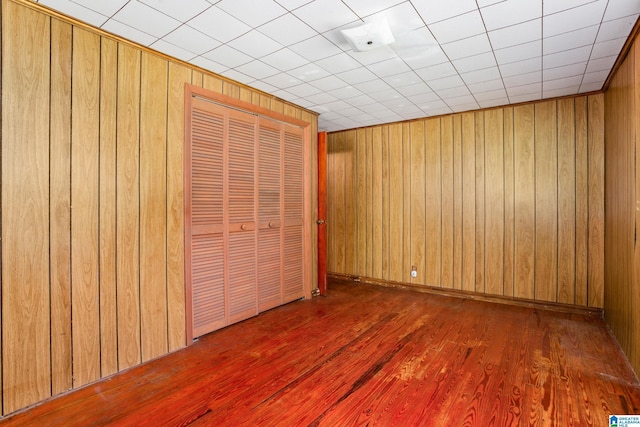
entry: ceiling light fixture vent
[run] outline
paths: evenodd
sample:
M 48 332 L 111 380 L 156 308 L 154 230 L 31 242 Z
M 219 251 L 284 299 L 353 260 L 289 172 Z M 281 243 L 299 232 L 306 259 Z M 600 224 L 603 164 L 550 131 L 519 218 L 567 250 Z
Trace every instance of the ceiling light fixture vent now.
M 386 17 L 354 28 L 341 30 L 341 32 L 355 51 L 368 51 L 394 42 L 395 40 L 387 22 Z

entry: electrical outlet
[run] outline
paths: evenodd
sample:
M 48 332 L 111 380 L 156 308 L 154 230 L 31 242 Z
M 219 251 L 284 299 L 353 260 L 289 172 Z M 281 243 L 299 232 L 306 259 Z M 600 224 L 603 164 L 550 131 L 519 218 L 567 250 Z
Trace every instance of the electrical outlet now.
M 411 269 L 411 276 L 412 278 L 416 278 L 417 276 L 417 268 L 416 266 L 412 266 Z

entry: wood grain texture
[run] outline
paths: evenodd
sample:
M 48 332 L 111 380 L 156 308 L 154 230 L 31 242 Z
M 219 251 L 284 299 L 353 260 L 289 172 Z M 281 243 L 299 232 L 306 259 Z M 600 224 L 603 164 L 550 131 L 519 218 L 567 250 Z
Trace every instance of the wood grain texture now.
M 576 282 L 575 289 L 575 302 L 579 305 L 587 305 L 588 301 L 588 208 L 589 188 L 588 135 L 587 128 L 588 124 L 587 103 L 587 97 L 575 98 L 575 135 L 576 189 L 576 210 L 575 218 L 576 224 L 575 245 L 576 261 L 575 278 Z
M 333 256 L 335 269 L 342 271 L 345 269 L 345 225 L 345 208 L 346 204 L 345 195 L 346 178 L 345 140 L 346 136 L 341 134 L 336 136 L 331 154 L 334 160 L 335 172 L 329 179 L 333 180 L 332 187 L 335 197 L 333 205 L 335 206 L 334 213 L 332 220 L 335 239 L 335 243 L 333 247 Z
M 71 220 L 72 260 L 72 310 L 73 326 L 72 330 L 73 348 L 73 386 L 78 387 L 100 378 L 100 358 L 99 255 L 99 197 L 100 79 L 100 39 L 97 35 L 82 29 L 75 28 L 73 32 L 73 62 L 74 88 L 72 96 L 72 152 L 71 197 L 73 208 Z
M 410 123 L 410 142 L 411 146 L 410 157 L 411 185 L 411 235 L 410 233 L 411 250 L 410 255 L 411 265 L 416 267 L 417 273 L 417 278 L 411 278 L 410 283 L 425 284 L 426 265 L 427 261 L 426 256 L 426 236 L 425 223 L 426 199 L 425 193 L 426 189 L 425 174 L 425 135 L 424 122 L 423 120 Z
M 50 396 L 51 388 L 49 237 L 49 201 L 50 33 L 50 20 L 48 16 L 19 6 L 11 2 L 2 2 L 2 9 L 2 161 L 2 323 L 2 340 L 3 410 L 6 414 Z
M 139 249 L 140 245 L 139 202 L 139 143 L 140 131 L 139 127 L 140 109 L 140 80 L 141 52 L 129 46 L 118 45 L 117 136 L 117 189 L 117 271 L 118 369 L 122 370 L 141 363 L 140 336 L 140 299 L 139 276 L 140 266 Z
M 558 234 L 557 213 L 558 193 L 557 172 L 558 168 L 557 149 L 556 101 L 542 102 L 535 105 L 535 265 L 535 300 L 556 301 L 557 295 L 557 246 Z
M 476 244 L 476 218 L 475 209 L 476 197 L 475 193 L 476 189 L 476 176 L 475 121 L 475 115 L 472 113 L 466 113 L 461 116 L 462 125 L 461 142 L 462 148 L 462 263 L 461 289 L 475 292 Z
M 458 114 L 452 116 L 453 122 L 453 154 L 454 170 L 453 195 L 454 197 L 453 216 L 453 289 L 462 289 L 463 265 L 463 183 L 462 126 L 462 116 Z
M 367 170 L 366 191 L 366 197 L 368 201 L 366 206 L 367 224 L 367 229 L 368 231 L 366 236 L 367 242 L 367 251 L 366 255 L 367 259 L 367 276 L 374 276 L 374 270 L 374 206 L 373 199 L 374 195 L 373 186 L 373 168 L 374 164 L 373 157 L 373 136 L 372 129 L 368 128 L 365 134 L 366 156 L 367 160 L 366 165 Z
M 425 250 L 426 265 L 425 276 L 425 284 L 432 286 L 441 286 L 442 280 L 441 276 L 442 272 L 442 188 L 441 127 L 440 118 L 425 120 L 425 173 L 424 177 L 425 185 L 425 235 L 426 239 Z
M 485 210 L 485 188 L 486 184 L 485 173 L 485 122 L 484 112 L 475 112 L 475 154 L 476 158 L 475 167 L 475 185 L 476 185 L 475 198 L 475 291 L 483 293 L 486 292 L 485 276 L 486 270 L 486 260 L 485 219 L 486 215 Z
M 403 281 L 403 263 L 398 261 L 403 258 L 403 181 L 403 161 L 402 156 L 403 142 L 403 130 L 401 124 L 394 124 L 389 126 L 389 279 L 395 281 Z M 358 163 L 359 169 L 362 169 L 362 164 Z
M 485 175 L 486 179 L 485 194 L 485 255 L 486 259 L 485 272 L 485 292 L 489 294 L 504 295 L 505 281 L 503 277 L 505 260 L 504 243 L 505 239 L 505 196 L 504 187 L 505 177 L 504 154 L 504 120 L 503 111 L 496 109 L 484 111 L 485 125 Z
M 514 169 L 514 122 L 513 107 L 503 108 L 503 120 L 504 130 L 503 134 L 504 174 L 504 250 L 503 295 L 508 296 L 514 296 L 514 275 L 515 231 L 515 205 L 514 178 L 515 174 Z
M 150 54 L 143 53 L 141 65 L 140 164 L 140 284 L 141 350 L 142 360 L 147 361 L 168 352 L 167 330 L 168 326 L 167 287 L 167 181 L 167 131 L 168 61 Z
M 367 240 L 368 232 L 367 228 L 368 224 L 367 219 L 367 208 L 370 204 L 367 200 L 367 147 L 365 137 L 364 129 L 358 129 L 356 132 L 356 139 L 355 143 L 356 151 L 356 207 L 357 213 L 356 228 L 355 232 L 356 238 L 357 255 L 356 272 L 367 272 L 367 259 L 368 251 Z
M 383 165 L 382 134 L 384 126 L 373 128 L 372 133 L 371 157 L 372 165 L 372 224 L 372 275 L 375 277 L 382 277 L 383 273 L 383 174 Z
M 101 376 L 105 377 L 118 371 L 117 356 L 117 313 L 116 230 L 116 167 L 117 69 L 117 42 L 103 37 L 101 41 L 101 67 L 100 110 L 100 173 L 99 203 L 100 207 L 99 232 L 99 272 L 100 294 L 100 343 Z
M 441 259 L 441 286 L 445 288 L 454 288 L 454 251 L 455 247 L 454 243 L 455 219 L 455 178 L 456 164 L 454 160 L 454 140 L 453 117 L 448 116 L 441 119 L 441 170 L 442 182 L 441 186 L 442 208 L 441 217 L 442 229 L 441 248 L 442 246 Z
M 411 208 L 412 204 L 411 191 L 411 170 L 410 166 L 411 158 L 411 129 L 409 123 L 403 123 L 403 141 L 402 145 L 403 155 L 403 216 L 403 255 L 400 261 L 403 266 L 403 282 L 407 283 L 411 282 L 411 278 L 410 274 L 412 266 L 411 249 L 412 240 L 411 233 Z
M 51 310 L 51 386 L 52 394 L 56 394 L 72 389 L 71 304 L 71 193 L 69 184 L 71 179 L 71 94 L 72 26 L 54 18 L 51 22 L 51 39 L 52 53 L 51 57 L 50 162 L 50 208 Z
M 389 193 L 390 189 L 389 176 L 389 126 L 383 126 L 382 131 L 382 169 L 381 173 L 382 179 L 382 214 L 381 212 L 382 234 L 381 254 L 382 258 L 382 272 L 381 277 L 388 280 L 389 278 L 389 272 L 390 228 L 389 218 L 390 214 L 390 197 Z
M 345 172 L 345 208 L 344 212 L 345 220 L 345 230 L 356 230 L 357 209 L 356 204 L 357 202 L 356 197 L 357 191 L 356 180 L 357 176 L 356 151 L 356 131 L 346 132 L 344 146 Z M 345 270 L 351 274 L 356 274 L 357 270 L 357 239 L 345 239 Z
M 331 281 L 329 296 L 284 306 L 202 338 L 189 348 L 115 376 L 112 380 L 84 388 L 7 419 L 4 426 L 77 424 L 82 425 L 273 425 L 434 425 L 472 426 L 563 425 L 602 426 L 610 413 L 637 413 L 640 409 L 640 385 L 602 320 L 576 314 L 569 314 L 391 289 L 383 287 Z

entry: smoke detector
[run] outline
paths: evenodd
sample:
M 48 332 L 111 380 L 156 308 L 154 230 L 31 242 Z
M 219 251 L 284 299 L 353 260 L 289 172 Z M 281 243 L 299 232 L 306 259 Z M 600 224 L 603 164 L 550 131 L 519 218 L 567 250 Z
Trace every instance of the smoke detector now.
M 385 17 L 372 22 L 353 28 L 341 30 L 341 32 L 355 51 L 368 51 L 394 42 L 395 40 Z

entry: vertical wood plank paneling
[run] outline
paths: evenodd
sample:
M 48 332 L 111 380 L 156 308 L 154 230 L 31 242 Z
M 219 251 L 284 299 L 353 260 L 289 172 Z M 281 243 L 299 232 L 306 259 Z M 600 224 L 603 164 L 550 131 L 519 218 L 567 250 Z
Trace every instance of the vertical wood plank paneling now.
M 2 336 L 3 412 L 9 413 L 48 397 L 51 392 L 49 237 L 49 197 L 50 37 L 50 17 L 10 2 L 2 2 L 2 157 L 2 300 Z
M 179 64 L 169 63 L 167 138 L 167 270 L 168 328 L 168 350 L 172 351 L 184 347 L 186 343 L 185 328 L 185 319 L 184 258 L 184 217 L 183 176 L 184 116 L 184 85 L 192 80 L 192 73 L 190 69 Z
M 335 265 L 335 244 L 336 242 L 333 222 L 335 206 L 335 203 L 327 203 L 327 210 L 326 228 L 327 232 L 327 272 L 336 272 Z M 327 170 L 326 195 L 327 201 L 334 201 L 334 185 L 335 181 L 332 175 L 335 171 L 334 158 L 336 134 L 327 134 Z
M 403 139 L 402 143 L 403 157 L 403 244 L 403 281 L 408 283 L 412 281 L 410 274 L 413 263 L 412 252 L 411 222 L 412 208 L 411 155 L 411 127 L 409 123 L 402 124 L 403 130 Z
M 558 228 L 557 219 L 558 185 L 557 181 L 558 165 L 557 152 L 556 101 L 535 104 L 535 189 L 536 194 L 535 203 L 535 266 L 536 284 L 535 299 L 554 302 L 557 298 L 557 244 Z
M 335 174 L 334 176 L 335 184 L 334 188 L 335 202 L 334 218 L 333 218 L 335 242 L 334 252 L 335 260 L 334 271 L 345 273 L 345 216 L 345 208 L 346 204 L 345 197 L 346 168 L 345 157 L 345 134 L 338 134 L 335 140 L 334 151 L 333 155 L 334 159 Z
M 51 299 L 51 390 L 53 395 L 69 390 L 72 386 L 71 321 L 71 238 L 70 234 L 71 224 L 70 184 L 71 178 L 71 147 L 70 143 L 71 129 L 71 90 L 72 26 L 56 19 L 51 19 L 51 50 L 50 169 L 50 257 Z
M 100 60 L 100 38 L 95 34 L 82 29 L 75 28 L 73 32 L 73 42 L 72 149 L 71 199 L 73 208 L 71 220 L 72 256 L 72 296 L 73 384 L 76 388 L 100 378 L 100 322 L 98 269 L 99 251 L 98 247 L 99 189 Z
M 374 193 L 373 188 L 373 134 L 371 128 L 367 128 L 365 134 L 366 155 L 367 161 L 366 165 L 367 169 L 366 184 L 366 197 L 368 202 L 366 206 L 367 224 L 367 276 L 371 277 L 375 277 L 374 272 L 374 247 L 373 243 L 374 233 L 374 208 L 373 197 Z
M 575 126 L 575 113 L 574 98 L 557 100 L 558 132 L 558 274 L 558 284 L 557 288 L 558 302 L 570 304 L 575 304 L 576 248 L 576 163 Z
M 100 191 L 99 202 L 100 206 L 99 233 L 100 260 L 99 269 L 100 301 L 101 374 L 103 377 L 117 372 L 117 312 L 116 289 L 116 138 L 117 126 L 116 122 L 117 76 L 117 42 L 102 36 L 101 41 L 101 78 L 100 101 Z
M 442 207 L 441 219 L 442 227 L 442 251 L 441 286 L 445 288 L 453 288 L 454 282 L 454 247 L 455 201 L 455 185 L 454 146 L 453 116 L 446 116 L 441 119 L 441 155 L 442 183 L 441 187 Z
M 372 277 L 382 277 L 382 266 L 383 262 L 382 257 L 382 245 L 383 241 L 382 224 L 383 203 L 382 190 L 382 134 L 383 126 L 373 128 L 372 133 L 372 206 L 373 206 L 372 215 L 373 236 L 372 243 L 372 267 L 373 265 Z
M 344 273 L 349 274 L 357 274 L 357 242 L 354 238 L 356 229 L 357 210 L 356 209 L 356 195 L 357 191 L 356 182 L 357 175 L 356 152 L 356 131 L 347 131 L 345 137 L 345 149 L 344 153 L 345 161 L 345 255 L 345 268 Z
M 382 215 L 381 219 L 382 235 L 382 245 L 381 249 L 382 267 L 381 277 L 386 280 L 389 280 L 389 212 L 390 208 L 389 203 L 389 126 L 382 126 L 382 169 L 381 173 L 382 177 Z
M 589 188 L 589 239 L 588 282 L 589 286 L 588 305 L 594 307 L 603 307 L 604 301 L 604 176 L 604 100 L 602 94 L 588 96 L 588 126 Z
M 476 176 L 475 180 L 476 190 L 475 212 L 476 222 L 475 227 L 476 231 L 475 238 L 475 291 L 483 293 L 486 291 L 485 286 L 485 184 L 485 133 L 484 112 L 475 112 L 475 138 Z
M 475 123 L 475 117 L 474 113 L 466 113 L 461 116 L 462 126 L 461 140 L 462 148 L 462 251 L 462 272 L 461 289 L 468 291 L 475 291 L 475 278 L 476 256 L 475 251 L 476 221 L 475 207 L 476 197 L 476 176 Z
M 203 74 L 203 81 L 202 86 L 203 88 L 219 94 L 223 94 L 223 80 L 216 76 L 208 74 Z
M 403 173 L 404 167 L 402 155 L 403 143 L 403 130 L 401 124 L 393 124 L 389 126 L 389 280 L 401 282 L 403 279 L 403 229 L 404 223 L 403 194 Z
M 485 175 L 486 179 L 485 194 L 485 255 L 486 259 L 485 280 L 485 290 L 487 294 L 504 295 L 504 281 L 503 277 L 505 256 L 504 247 L 504 232 L 505 228 L 504 215 L 505 206 L 504 181 L 505 172 L 504 163 L 504 118 L 503 111 L 499 109 L 494 109 L 485 111 Z
M 425 197 L 426 202 L 425 209 L 425 234 L 426 238 L 425 249 L 425 259 L 426 263 L 425 276 L 425 283 L 430 286 L 441 286 L 442 256 L 442 182 L 441 149 L 441 129 L 440 118 L 425 120 L 425 173 L 424 177 L 426 190 Z
M 503 294 L 506 296 L 514 296 L 514 249 L 515 241 L 514 176 L 514 134 L 513 107 L 508 107 L 503 110 L 503 118 L 504 130 L 503 134 L 504 142 L 504 246 L 504 253 Z
M 583 306 L 588 304 L 588 266 L 588 213 L 589 207 L 588 203 L 589 191 L 588 131 L 587 97 L 580 97 L 575 99 L 575 139 L 576 185 L 575 189 L 576 205 L 575 218 L 576 222 L 575 241 L 576 266 L 575 271 L 575 303 Z
M 410 159 L 411 183 L 411 259 L 412 265 L 417 267 L 417 277 L 412 279 L 410 283 L 425 284 L 426 262 L 426 251 L 425 244 L 426 240 L 425 227 L 425 213 L 426 209 L 425 186 L 425 141 L 424 120 L 410 122 L 410 136 L 411 146 Z
M 528 105 L 514 107 L 514 181 L 515 215 L 514 296 L 524 298 L 535 298 L 535 277 L 534 266 L 535 236 L 535 153 L 534 140 L 535 136 L 534 123 L 534 105 Z
M 118 338 L 118 369 L 122 370 L 141 363 L 140 340 L 140 306 L 139 271 L 140 267 L 139 248 L 140 229 L 139 224 L 139 132 L 140 104 L 140 50 L 120 43 L 118 50 L 117 136 L 117 274 Z
M 463 226 L 463 167 L 462 140 L 462 116 L 458 114 L 453 116 L 453 160 L 454 164 L 453 191 L 454 195 L 453 228 L 453 289 L 462 289 L 463 265 L 463 235 L 464 231 Z
M 166 175 L 167 153 L 167 125 L 168 65 L 167 61 L 148 53 L 143 53 L 141 69 L 140 162 L 140 276 L 141 346 L 142 360 L 147 361 L 168 352 L 167 333 L 167 290 L 166 273 L 167 251 L 167 218 L 166 214 L 167 198 Z
M 357 220 L 356 241 L 357 247 L 357 271 L 359 275 L 367 271 L 367 205 L 368 207 L 366 187 L 367 189 L 367 167 L 365 131 L 361 128 L 356 131 L 356 198 Z

